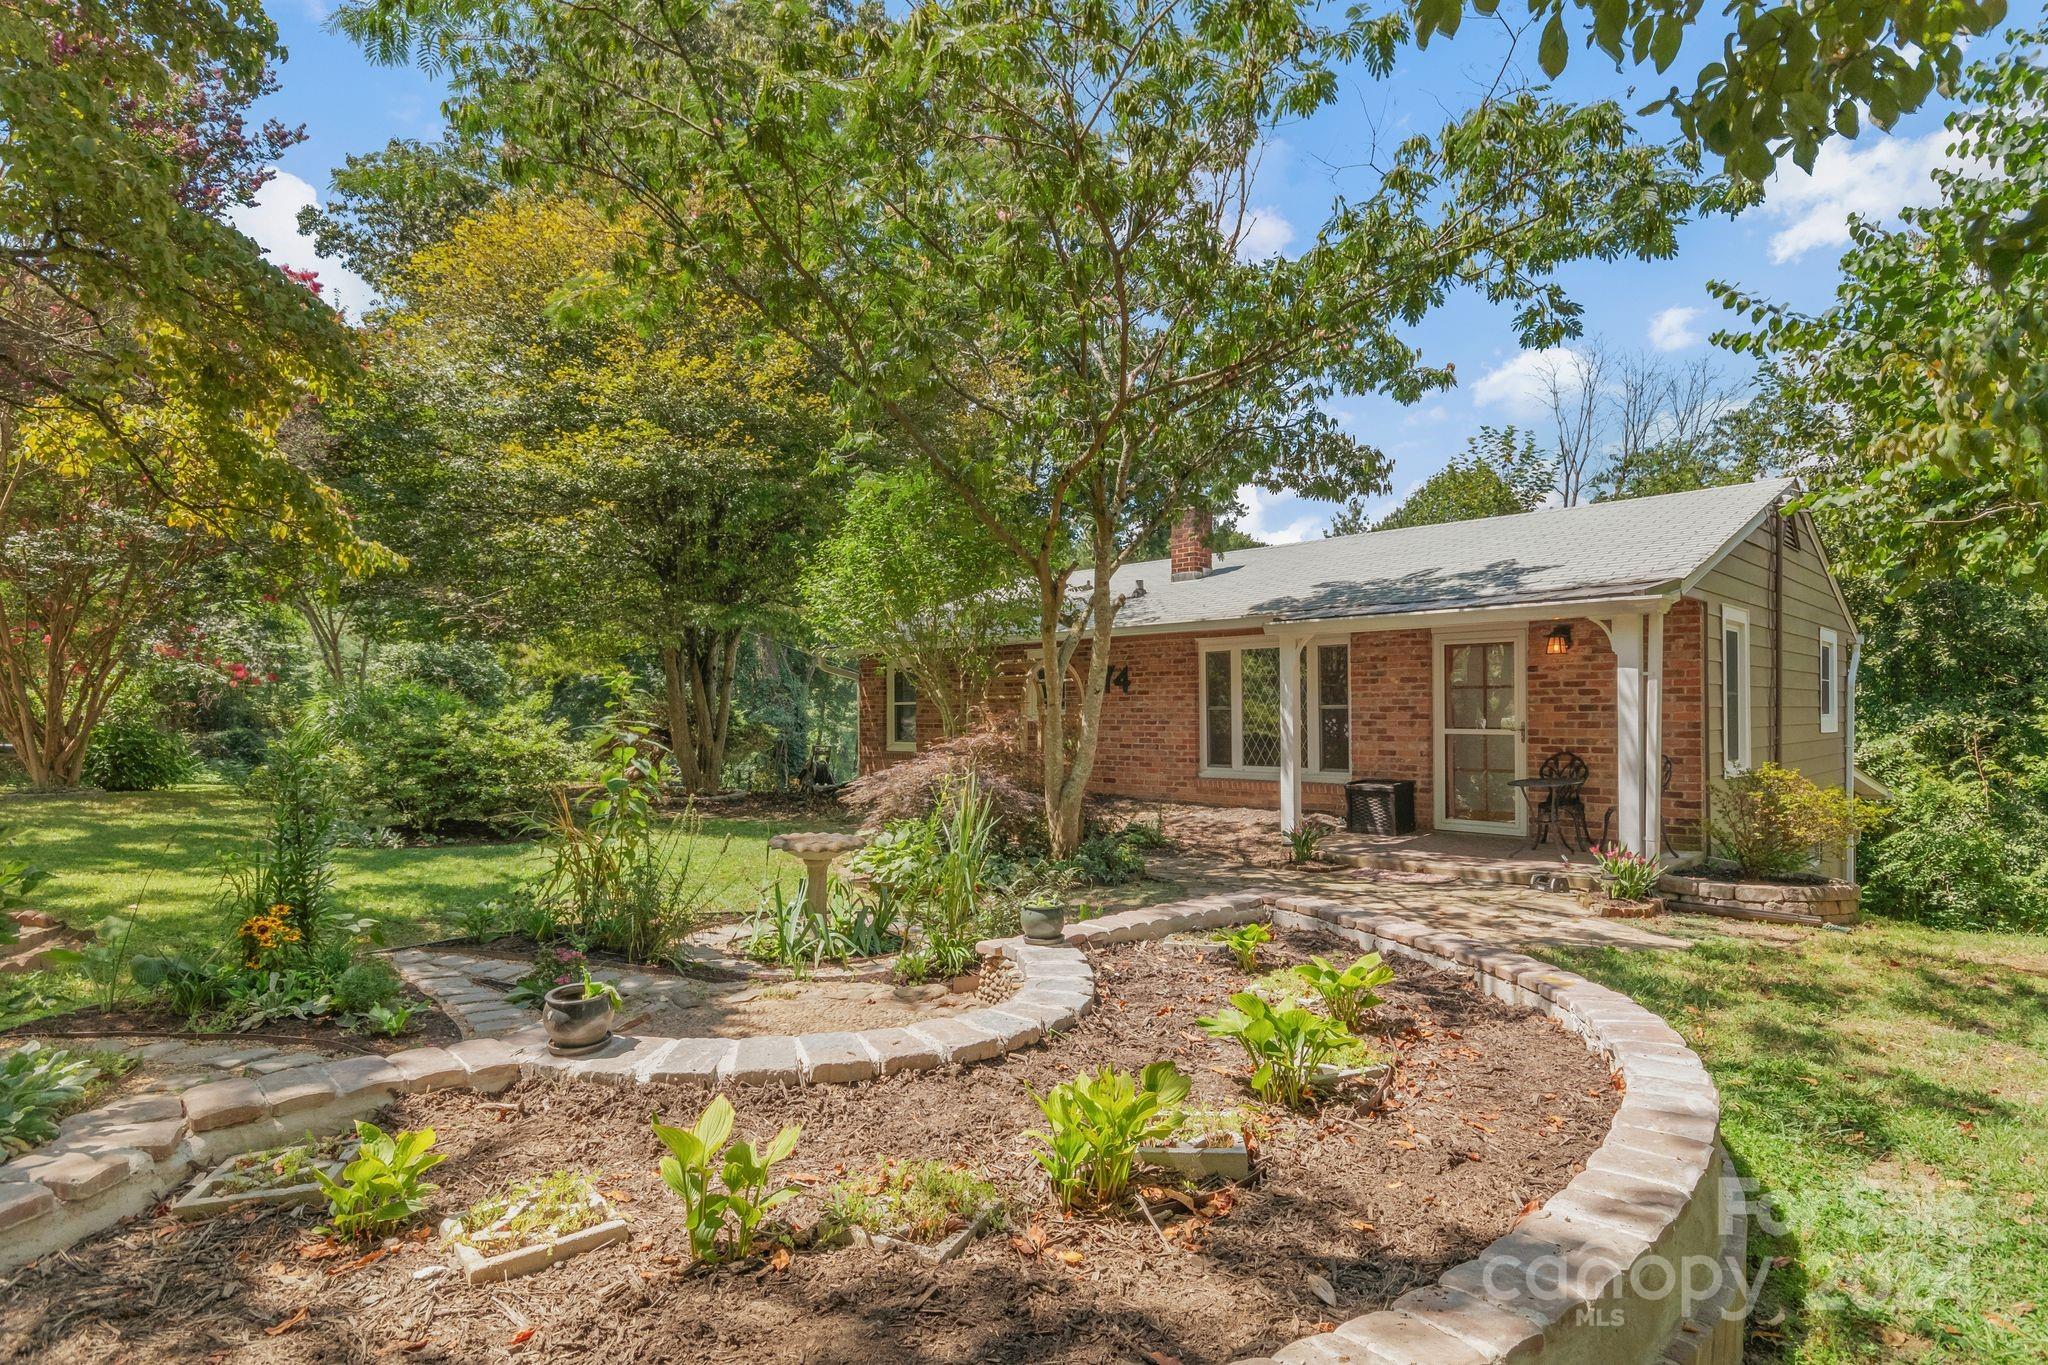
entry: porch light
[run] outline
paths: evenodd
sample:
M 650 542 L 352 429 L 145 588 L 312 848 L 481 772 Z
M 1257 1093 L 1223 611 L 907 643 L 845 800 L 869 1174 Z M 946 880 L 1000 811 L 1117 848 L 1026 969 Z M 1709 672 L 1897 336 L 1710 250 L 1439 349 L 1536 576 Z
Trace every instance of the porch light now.
M 1559 623 L 1547 635 L 1545 648 L 1547 654 L 1560 655 L 1568 653 L 1572 646 L 1572 633 L 1570 625 L 1566 623 Z

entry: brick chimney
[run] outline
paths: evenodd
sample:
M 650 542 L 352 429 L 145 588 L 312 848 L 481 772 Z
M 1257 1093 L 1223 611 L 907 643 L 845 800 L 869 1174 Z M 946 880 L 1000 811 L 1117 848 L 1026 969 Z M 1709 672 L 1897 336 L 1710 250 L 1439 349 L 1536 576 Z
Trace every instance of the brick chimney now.
M 1172 528 L 1170 539 L 1171 576 L 1174 582 L 1204 576 L 1212 568 L 1213 557 L 1209 543 L 1212 527 L 1212 515 L 1206 510 L 1191 509 L 1184 512 Z

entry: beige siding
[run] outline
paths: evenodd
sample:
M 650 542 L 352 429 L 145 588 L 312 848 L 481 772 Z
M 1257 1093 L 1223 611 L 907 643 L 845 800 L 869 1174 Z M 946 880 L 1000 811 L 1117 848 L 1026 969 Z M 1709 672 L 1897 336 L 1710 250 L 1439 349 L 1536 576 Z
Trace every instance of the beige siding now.
M 1706 731 L 1710 773 L 1722 773 L 1724 702 L 1722 665 L 1723 608 L 1734 604 L 1749 616 L 1750 757 L 1756 763 L 1774 759 L 1827 786 L 1844 786 L 1846 721 L 1842 698 L 1853 629 L 1835 595 L 1810 521 L 1802 513 L 1796 517 L 1797 545 L 1787 544 L 1783 563 L 1782 722 L 1774 755 L 1771 740 L 1772 670 L 1771 524 L 1759 528 L 1701 580 L 1692 594 L 1703 600 L 1708 618 L 1706 649 Z M 1821 730 L 1819 695 L 1820 630 L 1833 629 L 1839 641 L 1835 663 L 1838 725 L 1832 734 Z

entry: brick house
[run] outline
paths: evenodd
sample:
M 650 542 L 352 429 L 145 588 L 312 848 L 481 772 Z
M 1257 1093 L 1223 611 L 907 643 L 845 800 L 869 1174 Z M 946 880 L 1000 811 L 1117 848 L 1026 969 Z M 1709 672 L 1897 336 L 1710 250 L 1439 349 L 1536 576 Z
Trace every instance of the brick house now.
M 1807 515 L 1784 510 L 1793 482 L 1769 480 L 1685 493 L 1212 554 L 1207 517 L 1189 516 L 1174 530 L 1170 558 L 1126 565 L 1114 579 L 1121 606 L 1091 792 L 1276 810 L 1288 829 L 1307 811 L 1343 812 L 1345 782 L 1355 777 L 1412 780 L 1420 828 L 1525 837 L 1530 811 L 1511 782 L 1536 774 L 1546 756 L 1570 750 L 1587 763 L 1584 803 L 1593 827 L 1642 852 L 1697 850 L 1709 817 L 1713 778 L 1771 759 L 1836 787 L 1852 772 L 1856 631 Z M 865 772 L 940 739 L 908 676 L 870 660 L 860 673 L 860 763 Z M 1031 716 L 1035 649 L 1018 645 L 994 700 Z

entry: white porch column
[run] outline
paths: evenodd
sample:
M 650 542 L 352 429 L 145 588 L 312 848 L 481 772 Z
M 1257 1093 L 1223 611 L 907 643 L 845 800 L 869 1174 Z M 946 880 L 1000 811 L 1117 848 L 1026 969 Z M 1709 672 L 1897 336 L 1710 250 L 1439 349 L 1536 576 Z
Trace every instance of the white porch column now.
M 1279 794 L 1280 826 L 1283 833 L 1290 833 L 1299 827 L 1302 813 L 1302 751 L 1303 741 L 1301 643 L 1297 640 L 1284 638 L 1278 641 L 1279 733 Z
M 1661 697 L 1665 612 L 1660 610 L 1646 615 L 1647 651 L 1644 708 L 1644 782 L 1643 853 L 1654 859 L 1662 853 L 1661 844 L 1663 785 L 1663 753 L 1661 733 Z
M 1645 838 L 1645 761 L 1646 671 L 1644 655 L 1644 616 L 1638 612 L 1614 616 L 1606 624 L 1616 663 L 1617 799 L 1618 839 L 1623 846 L 1638 853 L 1648 853 Z

